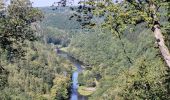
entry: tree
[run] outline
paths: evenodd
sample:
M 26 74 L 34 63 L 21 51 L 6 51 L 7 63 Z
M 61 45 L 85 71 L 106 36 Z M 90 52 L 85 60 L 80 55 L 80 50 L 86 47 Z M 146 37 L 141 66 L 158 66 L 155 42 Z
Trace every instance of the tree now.
M 143 0 L 145 1 L 138 0 L 136 3 L 135 0 L 130 0 L 132 1 L 126 0 L 123 2 L 128 5 L 130 5 L 130 8 L 135 10 L 132 10 L 132 12 L 137 16 L 141 17 L 141 19 L 142 19 L 150 25 L 148 26 L 151 26 L 157 43 L 163 58 L 164 58 L 165 61 L 169 68 L 170 68 L 170 54 L 168 48 L 165 43 L 164 37 L 161 31 L 161 28 L 159 19 L 160 19 L 158 15 L 159 15 L 160 8 L 167 6 L 167 4 L 170 2 L 166 0 Z M 136 20 L 136 21 L 140 21 L 138 20 L 140 19 Z M 138 13 L 135 13 L 136 12 Z
M 127 26 L 131 25 L 135 25 L 140 23 L 145 22 L 147 23 L 148 27 L 150 27 L 153 32 L 160 51 L 164 60 L 169 68 L 170 68 L 170 54 L 168 48 L 165 43 L 164 36 L 161 31 L 160 16 L 160 9 L 168 9 L 169 1 L 167 0 L 119 0 L 121 1 L 117 0 L 114 3 L 113 0 L 86 0 L 85 2 L 84 0 L 83 6 L 81 4 L 78 8 L 78 13 L 84 13 L 81 15 L 85 16 L 83 15 L 89 16 L 89 12 L 90 14 L 93 10 L 93 14 L 101 17 L 104 18 L 104 22 L 103 26 L 109 28 L 113 34 L 117 35 L 117 36 L 121 41 L 121 35 L 124 31 L 125 29 L 130 28 Z M 122 46 L 124 50 L 126 56 L 130 63 L 132 63 L 132 62 L 126 53 L 126 51 L 124 47 L 125 44 L 122 41 Z M 87 22 L 89 23 L 83 23 L 86 25 L 90 25 L 91 22 Z M 84 18 L 88 18 L 86 17 L 81 17 Z M 92 18 L 88 19 L 91 20 Z M 76 16 L 78 16 L 77 13 Z
M 31 2 L 28 0 L 10 0 L 10 5 L 7 7 L 4 6 L 5 3 L 4 0 L 0 0 L 0 59 L 0 81 L 1 79 L 0 87 L 5 88 L 3 87 L 7 84 L 8 74 L 9 72 L 2 66 L 1 61 L 7 59 L 1 57 L 2 55 L 7 54 L 7 56 L 8 60 L 12 61 L 12 58 L 20 58 L 24 56 L 24 52 L 25 52 L 23 48 L 26 40 L 32 41 L 36 39 L 36 35 L 34 31 L 31 27 L 32 23 L 33 23 L 41 19 L 42 17 L 42 13 L 38 10 L 32 7 Z
M 155 38 L 157 44 L 164 60 L 170 69 L 169 61 L 170 61 L 169 59 L 170 55 L 169 56 L 169 51 L 164 41 L 164 37 L 162 31 L 164 27 L 161 26 L 159 13 L 161 15 L 160 10 L 162 9 L 167 10 L 167 5 L 169 2 L 165 0 L 124 0 L 121 2 L 113 2 L 113 0 L 88 0 L 85 5 L 79 7 L 76 16 L 82 15 L 82 19 L 84 15 L 88 15 L 89 13 L 93 11 L 93 15 L 96 15 L 103 19 L 104 24 L 103 22 L 102 26 L 108 29 L 121 40 L 125 30 L 129 30 L 129 28 L 134 27 L 138 24 L 143 23 L 148 27 L 145 29 L 150 29 L 153 31 Z M 110 96 L 113 95 L 116 89 L 118 90 L 120 91 L 120 94 L 123 94 L 123 98 L 128 100 L 135 99 L 168 99 L 169 93 L 168 89 L 169 89 L 167 84 L 169 84 L 169 76 L 168 72 L 166 68 L 159 57 L 157 56 L 156 56 L 157 60 L 153 60 L 152 56 L 157 54 L 152 54 L 146 58 L 142 58 L 141 61 L 143 63 L 135 64 L 138 60 L 140 63 L 140 59 L 134 59 L 134 63 L 132 64 L 131 68 L 128 69 L 127 74 L 124 74 L 122 70 L 121 69 L 122 73 L 118 76 L 120 77 L 115 79 L 112 79 L 110 83 L 114 84 L 114 80 L 120 80 L 121 85 L 119 86 L 117 85 L 113 85 L 113 88 L 110 87 L 110 91 L 102 89 L 104 90 L 106 94 L 102 94 L 111 98 L 109 99 L 114 99 Z M 135 74 L 136 75 L 130 75 L 133 70 L 137 68 L 138 70 L 134 70 Z M 146 48 L 153 49 L 154 44 L 153 43 L 155 42 L 152 42 L 153 45 Z M 153 61 L 151 64 L 151 62 L 148 58 L 151 57 Z M 148 43 L 148 40 L 144 39 L 144 43 Z M 123 81 L 125 81 L 124 83 L 125 87 L 123 86 L 122 85 Z M 123 78 L 121 81 L 121 76 L 124 76 L 124 80 Z M 122 46 L 124 47 L 124 43 L 122 41 Z M 125 53 L 128 59 L 129 56 L 127 56 L 126 51 L 125 52 Z M 118 87 L 122 88 L 124 89 L 117 89 Z M 163 69 L 161 73 L 160 69 Z M 126 50 L 127 48 L 122 48 Z M 129 79 L 131 81 L 128 83 Z M 146 51 L 142 51 L 140 52 L 144 52 Z M 158 68 L 159 70 L 155 70 Z M 93 19 L 92 17 L 90 20 Z M 161 64 L 158 63 L 161 62 Z M 96 67 L 99 68 L 99 66 Z M 87 10 L 90 9 L 92 10 Z M 144 56 L 146 55 L 141 55 Z M 112 77 L 114 76 L 109 76 Z M 162 77 L 157 77 L 160 76 Z M 121 92 L 124 91 L 126 92 Z
M 0 30 L 0 45 L 2 49 L 7 50 L 8 54 L 8 57 L 11 58 L 15 56 L 15 57 L 19 57 L 23 56 L 24 52 L 23 48 L 25 40 L 27 40 L 32 41 L 36 39 L 36 35 L 34 31 L 31 26 L 32 24 L 33 23 L 41 19 L 42 17 L 42 13 L 38 10 L 32 7 L 32 5 L 30 1 L 28 0 L 11 0 L 10 3 L 10 5 L 0 14 L 2 15 L 0 18 L 1 23 Z

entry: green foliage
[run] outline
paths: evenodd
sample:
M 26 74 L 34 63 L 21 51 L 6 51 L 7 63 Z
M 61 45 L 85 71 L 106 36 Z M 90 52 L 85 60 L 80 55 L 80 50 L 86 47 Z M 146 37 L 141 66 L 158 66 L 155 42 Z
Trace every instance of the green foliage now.
M 101 34 L 98 30 L 97 32 L 85 33 L 80 33 L 76 35 L 73 37 L 69 46 L 70 47 L 69 50 L 71 54 L 72 54 L 81 61 L 87 64 L 94 65 L 102 62 L 109 61 L 107 58 L 112 58 L 112 55 L 115 55 L 111 53 L 113 52 L 108 52 L 112 50 L 114 49 L 112 48 L 111 48 L 113 41 L 112 42 L 112 37 L 108 36 L 112 34 L 107 33 L 109 34 Z M 104 37 L 105 40 L 101 41 Z M 87 52 L 90 51 L 92 52 Z M 106 52 L 103 52 L 104 51 Z
M 8 79 L 7 79 L 9 72 L 8 74 L 8 70 L 7 72 L 0 64 L 0 74 L 1 72 L 0 77 L 0 89 L 4 89 L 6 85 L 7 87 L 8 84 Z
M 4 87 L 4 89 L 0 91 L 1 95 L 0 99 L 8 99 L 6 98 L 15 99 L 15 98 L 22 99 L 38 99 L 42 98 L 47 99 L 52 98 L 56 95 L 51 95 L 51 89 L 55 88 L 54 89 L 62 87 L 66 93 L 61 95 L 61 97 L 59 100 L 64 97 L 65 99 L 68 95 L 68 91 L 67 90 L 69 87 L 69 85 L 66 85 L 55 83 L 56 79 L 60 80 L 60 79 L 67 83 L 68 84 L 70 83 L 70 75 L 71 67 L 66 65 L 69 63 L 56 56 L 56 54 L 54 50 L 51 46 L 42 44 L 43 43 L 36 42 L 30 43 L 32 42 L 26 42 L 29 46 L 26 48 L 27 52 L 24 60 L 21 60 L 15 63 L 11 64 L 7 63 L 9 62 L 4 60 L 2 64 L 6 70 L 10 72 L 7 79 L 8 85 Z M 59 94 L 61 92 L 62 94 L 62 90 L 58 90 Z M 63 77 L 59 77 L 60 75 L 63 76 Z M 64 75 L 66 75 L 64 79 Z M 66 73 L 68 74 L 64 74 L 65 73 Z
M 140 24 L 135 27 L 133 33 L 129 30 L 126 30 L 122 37 L 121 41 L 116 38 L 112 38 L 112 34 L 108 32 L 102 32 L 98 31 L 91 33 L 81 33 L 74 37 L 72 39 L 68 50 L 72 55 L 91 67 L 91 70 L 84 71 L 80 76 L 79 79 L 80 84 L 87 86 L 92 86 L 93 83 L 97 85 L 94 85 L 97 89 L 93 95 L 89 98 L 92 100 L 96 99 L 103 100 L 121 99 L 123 100 L 126 99 L 130 100 L 135 99 L 157 99 L 159 100 L 164 99 L 168 99 L 168 83 L 169 75 L 167 67 L 166 68 L 164 64 L 157 49 L 156 44 L 154 44 L 154 38 L 151 34 L 152 32 L 146 28 L 146 24 Z M 131 65 L 125 58 L 124 51 L 123 52 L 121 45 L 122 40 L 125 45 L 126 50 L 128 55 L 133 62 Z M 96 83 L 95 80 L 99 81 Z
M 50 10 L 53 8 L 47 7 L 43 7 L 45 8 L 40 8 L 45 14 L 44 13 L 45 18 L 42 22 L 42 26 L 46 27 L 47 26 L 53 27 L 54 29 L 54 27 L 64 31 L 69 32 L 76 30 L 79 30 L 81 28 L 78 22 L 74 20 L 69 20 L 69 18 L 73 13 L 74 12 L 70 10 L 69 7 L 63 8 L 64 7 L 58 8 L 59 9 L 52 11 L 54 10 Z
M 104 18 L 102 26 L 107 30 L 110 30 L 110 32 L 118 37 L 110 40 L 105 37 L 112 37 L 105 32 L 103 33 L 107 34 L 104 38 L 98 39 L 99 35 L 103 32 L 98 32 L 98 35 L 92 33 L 87 35 L 85 34 L 73 38 L 73 41 L 71 41 L 70 52 L 76 57 L 88 65 L 92 67 L 90 71 L 86 71 L 81 74 L 81 78 L 79 78 L 83 84 L 84 82 L 86 86 L 87 86 L 94 81 L 94 77 L 99 81 L 99 85 L 97 85 L 97 89 L 96 93 L 92 95 L 90 99 L 95 100 L 97 99 L 102 100 L 114 100 L 112 99 L 121 100 L 130 100 L 135 99 L 140 100 L 147 99 L 160 100 L 169 99 L 169 93 L 168 89 L 169 85 L 169 72 L 167 68 L 163 62 L 158 51 L 157 46 L 154 42 L 154 38 L 150 35 L 152 32 L 148 30 L 155 25 L 166 23 L 167 19 L 166 18 L 161 16 L 161 14 L 165 14 L 167 11 L 167 5 L 169 2 L 165 0 L 137 0 L 125 0 L 119 3 L 115 3 L 111 0 L 97 1 L 99 0 L 94 1 L 88 0 L 86 7 L 90 6 L 94 8 L 93 13 L 95 15 Z M 104 55 L 107 51 L 109 56 Z M 143 23 L 145 27 L 140 27 Z M 167 34 L 168 31 L 163 31 Z M 83 14 L 87 14 L 84 11 Z M 127 60 L 130 59 L 130 62 Z M 163 10 L 163 12 L 159 12 Z M 107 57 L 104 59 L 102 58 Z
M 70 86 L 69 81 L 70 79 L 68 77 L 61 75 L 57 75 L 55 79 L 53 80 L 53 84 L 54 84 L 52 88 L 51 89 L 51 96 L 53 99 L 60 100 L 64 100 L 68 99 L 68 93 L 69 95 L 67 88 Z
M 35 40 L 35 35 L 36 37 L 34 30 L 32 30 L 31 25 L 32 23 L 37 21 L 41 19 L 42 17 L 41 12 L 38 10 L 34 8 L 32 8 L 31 3 L 30 4 L 29 0 L 11 0 L 11 1 L 10 5 L 6 8 L 6 10 L 1 11 L 0 22 L 1 22 L 0 29 L 0 44 L 1 48 L 2 48 L 8 51 L 8 54 L 9 58 L 15 57 L 19 57 L 23 56 L 24 51 L 22 47 L 24 46 L 24 44 L 25 40 L 29 40 L 31 41 Z
M 36 22 L 41 20 L 43 16 L 41 11 L 37 9 L 32 7 L 30 0 L 10 0 L 10 4 L 7 7 L 3 6 L 3 2 L 0 1 L 0 90 L 0 99 L 3 100 L 45 100 L 57 97 L 57 95 L 51 95 L 51 90 L 54 86 L 55 88 L 62 87 L 63 91 L 59 89 L 58 93 L 62 94 L 56 99 L 68 98 L 68 91 L 69 85 L 66 85 L 55 83 L 54 79 L 64 79 L 61 77 L 57 77 L 60 75 L 65 75 L 66 79 L 62 80 L 68 84 L 70 83 L 70 74 L 71 68 L 69 63 L 58 57 L 55 52 L 53 47 L 47 44 L 44 44 L 39 41 L 34 41 L 39 39 L 36 37 L 41 33 L 37 31 L 35 24 L 39 24 Z M 21 57 L 23 59 L 17 59 Z
M 160 65 L 163 65 L 159 61 L 155 63 L 155 62 L 148 62 L 144 61 L 149 59 L 148 58 L 144 58 L 147 56 L 144 56 L 144 57 L 138 58 L 137 62 L 134 64 L 135 68 L 134 67 L 130 68 L 128 74 L 127 85 L 121 94 L 123 97 L 124 98 L 128 100 L 135 99 L 139 99 L 137 100 L 144 99 L 153 99 L 162 100 L 169 99 L 167 87 L 168 82 L 166 82 L 166 75 L 168 75 L 165 68 L 161 68 Z M 153 59 L 156 60 L 158 59 Z
M 79 31 L 81 30 L 80 27 L 79 23 L 74 20 L 69 20 L 69 17 L 72 15 L 73 11 L 72 11 L 68 8 L 58 8 L 58 9 L 53 11 L 52 8 L 48 7 L 44 7 L 42 8 L 38 8 L 41 9 L 43 13 L 44 11 L 44 16 L 45 16 L 44 20 L 40 23 L 41 25 L 42 30 L 43 28 L 43 35 L 42 37 L 44 42 L 48 43 L 52 43 L 56 45 L 58 45 L 58 47 L 67 47 L 69 45 L 71 37 Z
M 31 41 L 35 40 L 35 37 L 34 30 L 32 30 L 31 25 L 32 23 L 37 21 L 41 19 L 42 17 L 41 13 L 39 10 L 32 8 L 31 3 L 30 4 L 29 0 L 11 0 L 9 5 L 6 8 L 4 5 L 4 1 L 2 0 L 0 2 L 0 59 L 1 57 L 0 62 L 0 80 L 1 78 L 0 88 L 3 89 L 10 84 L 8 82 L 9 70 L 11 69 L 8 70 L 2 65 L 4 60 L 8 59 L 8 62 L 17 61 L 16 59 L 24 56 L 24 51 L 25 41 L 27 40 Z
M 60 57 L 56 56 L 54 45 L 48 45 L 49 42 L 61 47 L 67 47 L 68 53 L 80 61 L 84 63 L 85 70 L 79 75 L 79 82 L 81 86 L 78 91 L 85 92 L 90 95 L 89 99 L 94 100 L 141 100 L 145 99 L 156 100 L 169 100 L 170 75 L 169 70 L 164 63 L 157 48 L 151 31 L 149 28 L 155 24 L 154 22 L 158 20 L 161 25 L 163 32 L 169 38 L 168 31 L 168 17 L 165 16 L 167 11 L 167 5 L 168 1 L 163 0 L 125 0 L 120 3 L 114 3 L 110 0 L 99 1 L 97 2 L 90 0 L 87 4 L 97 7 L 92 9 L 94 14 L 101 17 L 96 19 L 97 24 L 103 22 L 102 27 L 96 26 L 93 30 L 85 31 L 81 29 L 82 27 L 74 20 L 69 21 L 69 16 L 74 13 L 67 8 L 62 8 L 62 7 L 55 11 L 49 10 L 49 8 L 41 8 L 45 14 L 45 18 L 41 25 L 41 32 L 34 29 L 33 25 L 43 17 L 41 11 L 32 7 L 30 2 L 27 0 L 11 0 L 11 4 L 4 10 L 3 2 L 0 1 L 0 49 L 0 99 L 10 99 L 14 100 L 18 99 L 27 100 L 65 100 L 69 98 L 69 94 L 71 70 L 71 64 Z M 13 62 L 8 58 L 17 57 L 21 57 L 24 56 L 23 59 L 18 59 Z M 40 33 L 39 41 L 34 41 Z M 82 90 L 88 90 L 91 89 L 95 91 L 80 91 Z M 151 7 L 156 5 L 156 9 Z M 158 9 L 160 5 L 162 9 Z M 153 17 L 154 14 L 158 17 Z M 87 8 L 85 12 L 87 14 Z

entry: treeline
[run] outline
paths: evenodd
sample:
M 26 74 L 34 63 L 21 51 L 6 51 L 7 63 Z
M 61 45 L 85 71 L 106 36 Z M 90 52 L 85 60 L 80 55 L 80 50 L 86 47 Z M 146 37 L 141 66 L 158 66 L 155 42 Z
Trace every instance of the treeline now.
M 97 27 L 101 25 L 92 20 L 94 19 L 89 19 L 89 23 L 84 23 L 88 26 L 94 23 L 96 23 L 95 32 L 84 32 L 74 35 L 67 50 L 71 54 L 76 58 L 90 66 L 84 66 L 88 69 L 83 72 L 79 78 L 80 85 L 82 85 L 88 88 L 94 87 L 96 90 L 93 94 L 89 96 L 89 99 L 94 100 L 141 100 L 146 99 L 155 100 L 169 100 L 170 94 L 170 75 L 168 59 L 170 58 L 168 45 L 169 43 L 168 39 L 169 35 L 169 21 L 168 8 L 169 2 L 165 0 L 166 1 L 156 0 L 137 0 L 139 1 L 131 0 L 125 0 L 121 2 L 114 2 L 110 0 L 102 1 L 96 1 L 87 0 L 87 2 L 80 6 L 79 11 L 77 11 L 76 16 L 80 16 L 83 20 L 84 16 L 89 16 L 89 14 L 93 14 L 93 15 L 103 19 L 102 23 L 102 27 Z
M 55 38 L 51 40 L 58 40 L 63 38 L 57 38 L 63 35 L 66 36 L 69 41 L 65 47 L 68 47 L 65 50 L 71 55 L 77 59 L 85 64 L 85 69 L 79 76 L 79 81 L 80 85 L 85 87 L 88 89 L 92 89 L 96 91 L 93 94 L 89 96 L 90 100 L 132 100 L 141 100 L 146 99 L 155 100 L 169 100 L 170 94 L 170 72 L 166 62 L 161 53 L 159 48 L 159 40 L 155 39 L 154 34 L 154 29 L 155 25 L 160 27 L 155 28 L 160 29 L 165 37 L 164 38 L 169 49 L 169 29 L 168 14 L 167 6 L 168 2 L 164 2 L 159 0 L 155 0 L 141 1 L 137 2 L 132 0 L 125 0 L 125 2 L 115 4 L 109 1 L 94 2 L 89 0 L 91 2 L 87 2 L 88 6 L 84 5 L 79 7 L 79 12 L 75 14 L 76 18 L 78 15 L 83 20 L 84 15 L 88 14 L 92 14 L 96 17 L 89 20 L 94 21 L 96 25 L 93 29 L 87 29 L 90 31 L 85 31 L 86 29 L 80 29 L 84 26 L 80 26 L 79 30 L 72 32 L 68 31 L 70 28 L 62 24 L 52 22 L 58 21 L 64 19 L 57 10 L 54 15 L 52 19 L 48 18 L 46 22 L 50 26 L 52 31 L 56 30 L 57 31 L 65 27 L 67 31 L 60 34 L 56 34 L 57 32 L 50 32 L 55 34 L 50 36 Z M 158 19 L 152 19 L 152 11 L 149 7 L 149 3 L 153 3 L 158 5 L 157 7 L 161 6 L 157 13 L 159 17 Z M 155 24 L 154 20 L 159 20 L 159 23 Z M 66 24 L 69 26 L 74 27 L 74 24 Z M 142 7 L 148 7 L 149 11 L 144 8 Z M 60 46 L 63 43 L 57 42 Z M 48 15 L 51 17 L 52 13 Z M 86 23 L 88 28 L 89 24 Z M 101 26 L 98 24 L 102 24 Z M 62 41 L 66 39 L 60 40 Z
M 27 99 L 25 100 L 31 99 L 35 100 L 36 99 L 56 99 L 54 98 L 64 99 L 68 98 L 68 94 L 69 94 L 67 89 L 70 87 L 71 67 L 73 66 L 66 65 L 70 63 L 68 62 L 67 62 L 63 59 L 59 58 L 54 50 L 54 48 L 48 45 L 45 45 L 39 42 L 33 42 L 35 43 L 28 42 L 27 45 L 26 49 L 27 51 L 23 60 L 20 60 L 14 63 L 9 63 L 9 61 L 3 59 L 7 59 L 5 55 L 2 55 L 1 60 L 1 64 L 3 67 L 8 73 L 9 74 L 5 76 L 7 77 L 3 77 L 7 82 L 5 86 L 2 84 L 1 90 L 0 94 L 1 94 L 0 98 L 3 99 Z M 1 77 L 3 76 L 5 75 L 1 75 Z
M 40 10 L 33 8 L 29 0 L 11 0 L 9 6 L 4 6 L 4 2 L 0 1 L 0 90 L 0 99 L 22 99 L 38 100 L 43 99 L 47 100 L 51 99 L 64 100 L 69 98 L 69 93 L 71 70 L 72 65 L 67 61 L 57 56 L 54 50 L 56 46 L 65 50 L 71 55 L 86 65 L 84 71 L 79 76 L 79 84 L 90 90 L 91 89 L 95 90 L 93 94 L 89 96 L 89 99 L 94 100 L 134 100 L 132 99 L 139 100 L 147 99 L 156 100 L 170 100 L 170 73 L 166 59 L 161 50 L 168 51 L 163 47 L 169 47 L 169 28 L 168 30 L 169 24 L 168 22 L 169 18 L 167 7 L 168 1 L 154 0 L 135 1 L 131 0 L 126 0 L 121 3 L 114 3 L 109 1 L 109 0 L 98 2 L 91 1 L 87 2 L 88 6 L 85 5 L 78 8 L 79 12 L 73 13 L 73 11 L 62 7 L 55 10 L 52 8 L 41 8 L 45 15 Z M 79 23 L 74 20 L 69 20 L 72 14 L 78 17 L 77 21 L 85 20 L 89 23 Z M 166 37 L 153 37 L 157 33 L 163 34 Z M 81 29 L 86 28 L 84 24 L 90 25 L 90 29 Z M 95 18 L 87 16 L 85 15 L 88 14 L 95 16 Z M 155 10 L 154 7 L 160 7 Z M 84 16 L 90 19 L 84 19 Z M 153 17 L 154 14 L 158 18 Z M 41 25 L 41 29 L 37 28 Z M 164 45 L 164 38 L 166 42 Z M 40 25 L 39 21 L 42 21 Z M 95 21 L 92 24 L 91 21 Z M 102 23 L 102 26 L 98 25 Z
M 132 33 L 127 30 L 124 34 L 121 41 L 119 39 L 111 37 L 114 36 L 109 32 L 104 32 L 98 31 L 91 33 L 81 33 L 74 37 L 72 39 L 68 49 L 71 54 L 78 59 L 83 62 L 87 65 L 87 70 L 82 73 L 79 77 L 79 81 L 83 86 L 90 87 L 95 87 L 97 90 L 88 98 L 92 100 L 96 99 L 103 100 L 123 99 L 121 100 L 128 99 L 128 100 L 135 99 L 145 99 L 145 98 L 153 100 L 154 99 L 164 100 L 168 100 L 169 96 L 169 74 L 170 76 L 169 70 L 166 66 L 162 59 L 156 44 L 154 46 L 154 38 L 151 34 L 150 30 L 146 28 L 144 23 L 137 26 L 136 27 L 134 32 Z M 125 54 L 121 44 L 122 42 L 125 44 L 126 54 Z M 128 56 L 132 62 L 127 61 L 126 56 Z M 89 71 L 89 66 L 91 68 Z
M 0 90 L 0 99 L 3 100 L 41 100 L 39 99 L 47 100 L 51 99 L 56 100 L 54 99 L 61 100 L 69 98 L 69 94 L 71 71 L 71 64 L 67 61 L 57 56 L 55 50 L 54 52 L 55 47 L 44 42 L 43 38 L 45 34 L 38 29 L 40 20 L 43 20 L 43 15 L 41 11 L 35 8 L 33 8 L 31 2 L 28 0 L 10 0 L 10 4 L 6 7 L 4 2 L 1 0 L 0 3 Z

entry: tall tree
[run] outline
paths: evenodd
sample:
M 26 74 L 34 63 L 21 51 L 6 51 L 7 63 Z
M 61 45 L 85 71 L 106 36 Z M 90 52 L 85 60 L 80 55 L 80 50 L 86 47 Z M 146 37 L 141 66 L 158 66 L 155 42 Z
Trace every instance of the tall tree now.
M 137 0 L 139 1 L 133 0 L 125 0 L 124 3 L 128 5 L 129 5 L 130 9 L 135 9 L 131 11 L 133 12 L 133 13 L 141 19 L 148 23 L 152 28 L 152 30 L 156 39 L 156 41 L 160 50 L 161 54 L 169 68 L 170 68 L 170 55 L 169 50 L 165 43 L 164 37 L 161 31 L 160 20 L 159 16 L 160 14 L 160 8 L 162 8 L 167 9 L 167 5 L 168 6 L 170 2 L 167 0 Z M 136 20 L 136 21 L 140 21 L 138 20 L 140 19 Z
M 78 13 L 84 13 L 82 14 L 84 17 L 84 14 L 89 16 L 89 12 L 90 14 L 93 10 L 93 14 L 102 17 L 103 15 L 104 21 L 103 26 L 109 28 L 113 34 L 117 35 L 119 39 L 120 38 L 121 40 L 121 35 L 123 32 L 123 31 L 127 29 L 129 25 L 135 25 L 144 22 L 146 22 L 148 26 L 153 32 L 160 51 L 164 60 L 169 68 L 170 68 L 170 54 L 168 48 L 165 43 L 164 36 L 161 31 L 160 18 L 160 8 L 167 10 L 170 2 L 167 0 L 113 0 L 87 0 L 86 3 L 86 5 L 80 6 L 78 9 Z M 122 41 L 122 45 L 124 49 L 124 51 L 130 63 L 131 62 L 132 62 L 126 53 L 124 46 L 125 45 Z M 90 20 L 94 17 L 88 17 Z M 87 22 L 89 23 L 84 23 L 88 25 L 91 23 Z
M 1 55 L 5 55 L 7 52 L 7 56 L 9 59 L 14 58 L 19 58 L 23 56 L 24 52 L 24 51 L 23 47 L 26 40 L 32 41 L 35 40 L 36 35 L 35 34 L 34 30 L 32 30 L 31 25 L 33 23 L 41 19 L 42 17 L 42 15 L 40 11 L 32 7 L 31 2 L 28 0 L 10 0 L 10 2 L 9 6 L 5 7 L 4 4 L 5 4 L 4 0 L 0 0 L 0 80 L 1 80 L 0 84 L 0 88 L 4 88 L 7 83 L 8 78 L 8 71 L 3 67 L 1 63 L 2 59 L 1 60 Z
M 38 10 L 32 7 L 32 5 L 30 1 L 28 0 L 11 0 L 10 3 L 10 4 L 3 13 L 0 19 L 1 23 L 0 29 L 0 44 L 1 48 L 2 48 L 8 51 L 8 56 L 11 57 L 16 55 L 17 57 L 22 56 L 23 52 L 23 51 L 22 47 L 26 39 L 27 40 L 31 41 L 35 40 L 35 36 L 36 36 L 34 31 L 31 26 L 32 24 L 33 23 L 41 19 L 42 17 L 41 12 Z

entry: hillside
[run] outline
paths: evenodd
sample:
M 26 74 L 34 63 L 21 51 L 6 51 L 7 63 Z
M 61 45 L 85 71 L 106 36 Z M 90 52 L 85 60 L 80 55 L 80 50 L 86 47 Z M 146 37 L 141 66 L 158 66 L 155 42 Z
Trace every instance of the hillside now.
M 169 76 L 170 74 L 167 67 L 162 58 L 158 49 L 158 47 L 154 42 L 155 40 L 151 30 L 148 28 L 146 23 L 141 23 L 136 26 L 130 26 L 129 25 L 129 29 L 134 28 L 131 30 L 126 29 L 121 37 L 121 40 L 117 38 L 108 30 L 100 30 L 101 27 L 98 26 L 93 29 L 93 31 L 77 31 L 76 34 L 72 33 L 67 33 L 72 35 L 69 38 L 68 36 L 69 42 L 67 45 L 67 51 L 74 57 L 85 64 L 86 70 L 79 75 L 79 81 L 82 86 L 87 87 L 92 87 L 97 88 L 95 92 L 89 96 L 89 99 L 94 100 L 98 99 L 103 100 L 121 99 L 125 98 L 129 100 L 134 99 L 139 100 L 140 98 L 144 98 L 157 99 L 155 98 L 163 99 L 167 99 L 169 94 L 167 89 L 169 82 Z M 166 25 L 167 21 L 165 17 L 162 17 L 162 25 Z M 58 25 L 50 23 L 50 26 L 58 27 Z M 58 21 L 57 19 L 60 14 L 54 16 L 55 20 Z M 70 29 L 68 26 L 65 30 Z M 66 19 L 60 16 L 60 17 L 64 20 Z M 54 20 L 48 19 L 54 22 Z
M 143 0 L 127 0 L 120 2 L 115 2 L 108 0 L 88 0 L 79 6 L 69 7 L 63 3 L 65 0 L 60 1 L 61 5 L 59 6 L 43 7 L 35 8 L 29 0 L 11 0 L 11 2 L 8 6 L 4 6 L 5 2 L 0 0 L 0 100 L 170 100 L 170 51 L 169 10 L 169 0 Z

